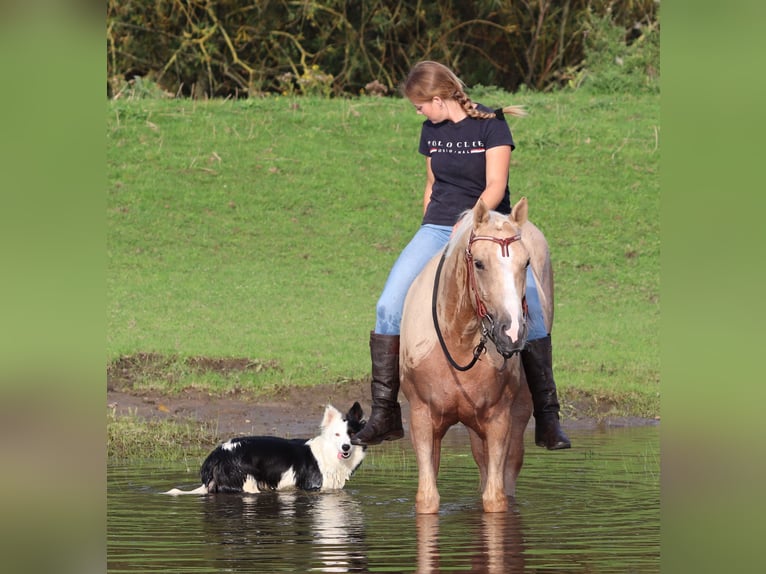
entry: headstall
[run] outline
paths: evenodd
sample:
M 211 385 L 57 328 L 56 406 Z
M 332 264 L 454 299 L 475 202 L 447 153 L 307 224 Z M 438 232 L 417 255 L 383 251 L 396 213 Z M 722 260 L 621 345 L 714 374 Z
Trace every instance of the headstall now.
M 449 363 L 458 371 L 466 371 L 472 368 L 485 350 L 486 342 L 494 325 L 494 320 L 487 310 L 485 305 L 481 300 L 476 284 L 474 269 L 474 260 L 471 248 L 476 241 L 491 241 L 500 245 L 502 258 L 510 256 L 510 245 L 522 239 L 520 234 L 504 238 L 489 236 L 475 235 L 472 229 L 465 252 L 465 256 L 468 272 L 468 288 L 473 291 L 476 303 L 476 309 L 482 328 L 482 335 L 479 343 L 474 349 L 472 360 L 465 366 L 458 365 L 448 351 L 438 323 L 437 306 L 437 296 L 441 272 L 446 256 L 447 248 L 445 247 L 438 265 L 436 272 L 432 297 L 432 315 L 435 329 L 442 349 Z M 526 298 L 523 302 L 523 313 L 527 315 Z

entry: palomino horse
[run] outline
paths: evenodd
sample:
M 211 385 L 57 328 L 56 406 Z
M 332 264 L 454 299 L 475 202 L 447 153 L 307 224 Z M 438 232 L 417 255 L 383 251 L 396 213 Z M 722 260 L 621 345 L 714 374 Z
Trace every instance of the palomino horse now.
M 483 507 L 486 513 L 507 511 L 507 496 L 514 496 L 516 481 L 523 462 L 523 434 L 532 412 L 531 396 L 525 381 L 518 353 L 526 344 L 526 266 L 532 265 L 549 333 L 553 317 L 553 282 L 547 243 L 543 235 L 527 218 L 527 199 L 521 198 L 508 216 L 489 210 L 481 199 L 462 219 L 444 251 L 431 260 L 412 284 L 405 301 L 400 338 L 400 375 L 402 389 L 411 406 L 410 432 L 418 463 L 419 479 L 416 501 L 416 513 L 437 513 L 440 501 L 436 480 L 439 468 L 441 441 L 447 430 L 459 422 L 468 427 L 473 456 L 480 470 Z

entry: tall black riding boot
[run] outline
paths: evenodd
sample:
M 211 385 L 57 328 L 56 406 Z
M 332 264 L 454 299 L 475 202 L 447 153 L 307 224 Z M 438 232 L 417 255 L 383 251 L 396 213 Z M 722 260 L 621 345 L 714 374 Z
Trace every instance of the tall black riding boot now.
M 401 415 L 401 408 L 397 400 L 400 383 L 399 378 L 399 335 L 383 335 L 371 332 L 370 337 L 370 342 L 372 369 L 371 393 L 372 397 L 372 412 L 364 428 L 351 439 L 352 444 L 366 446 L 379 444 L 384 440 L 397 440 L 404 436 Z
M 535 442 L 538 446 L 553 450 L 571 448 L 571 442 L 560 426 L 559 419 L 559 406 L 552 368 L 552 352 L 551 339 L 550 335 L 544 338 L 528 341 L 524 349 L 521 353 L 521 360 L 532 396 L 536 423 L 535 428 Z

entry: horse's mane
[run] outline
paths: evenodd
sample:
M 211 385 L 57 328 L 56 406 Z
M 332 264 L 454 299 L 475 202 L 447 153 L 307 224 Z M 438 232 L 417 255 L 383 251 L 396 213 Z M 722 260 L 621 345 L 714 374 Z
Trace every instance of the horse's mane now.
M 468 241 L 468 237 L 474 225 L 474 215 L 473 210 L 470 209 L 463 212 L 458 219 L 459 223 L 458 227 L 449 241 L 446 250 L 446 258 L 450 257 L 456 247 L 465 247 Z
M 459 224 L 449 241 L 446 247 L 445 254 L 445 264 L 448 260 L 451 264 L 445 265 L 445 270 L 452 273 L 452 279 L 456 285 L 465 286 L 467 272 L 465 258 L 462 256 L 468 243 L 470 234 L 474 226 L 474 215 L 473 210 L 466 210 L 461 215 L 459 219 Z M 459 306 L 466 304 L 466 298 L 470 295 L 467 290 L 462 288 L 458 290 L 458 299 L 455 303 Z

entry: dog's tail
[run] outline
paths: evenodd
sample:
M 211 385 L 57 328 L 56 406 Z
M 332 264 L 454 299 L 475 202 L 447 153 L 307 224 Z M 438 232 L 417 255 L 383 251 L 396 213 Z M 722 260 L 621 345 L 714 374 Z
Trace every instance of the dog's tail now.
M 189 491 L 185 491 L 175 488 L 161 494 L 174 495 L 174 496 L 181 495 L 199 495 L 208 493 L 207 487 L 204 484 L 193 490 Z

